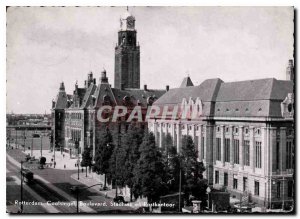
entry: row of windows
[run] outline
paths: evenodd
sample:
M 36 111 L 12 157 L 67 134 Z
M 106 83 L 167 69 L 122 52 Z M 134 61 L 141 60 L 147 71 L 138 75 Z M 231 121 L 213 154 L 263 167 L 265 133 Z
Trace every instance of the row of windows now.
M 240 154 L 240 142 L 238 139 L 234 139 L 233 142 L 233 161 L 235 164 L 239 164 Z M 249 140 L 245 140 L 243 141 L 244 145 L 244 149 L 243 153 L 244 163 L 245 166 L 250 166 L 250 144 Z M 256 160 L 255 167 L 257 168 L 261 168 L 261 161 L 262 157 L 261 148 L 261 142 L 257 141 L 255 143 L 255 162 Z M 224 144 L 224 162 L 230 162 L 230 139 L 226 138 L 225 137 Z M 216 160 L 221 161 L 221 138 L 216 138 Z
M 240 112 L 238 111 L 240 111 L 237 107 L 236 109 L 232 109 L 232 111 Z M 226 112 L 230 112 L 230 109 L 228 108 L 225 109 Z M 262 110 L 262 108 L 258 108 L 258 112 L 261 112 Z M 249 109 L 247 108 L 244 110 L 247 112 L 249 112 Z M 218 107 L 217 111 L 220 112 L 221 111 Z
M 282 196 L 282 192 L 281 190 L 282 188 L 281 181 L 278 181 L 276 184 L 276 197 L 279 198 Z M 260 194 L 260 185 L 259 181 L 254 180 L 254 195 L 259 196 Z M 288 197 L 292 197 L 293 193 L 293 181 L 288 181 L 287 184 L 288 182 L 287 190 L 288 188 L 287 195 Z M 232 187 L 237 190 L 238 188 L 238 180 L 237 175 L 233 175 L 233 182 Z M 248 189 L 248 179 L 247 177 L 243 177 L 243 191 L 247 191 Z M 227 187 L 228 185 L 228 173 L 226 172 L 224 172 L 224 186 Z M 219 171 L 215 171 L 215 184 L 219 184 Z
M 261 134 L 261 130 L 259 128 L 255 128 L 255 131 L 254 131 L 256 135 L 260 135 Z M 237 127 L 233 127 L 233 133 L 237 134 L 238 132 L 239 134 L 239 128 Z M 230 128 L 228 127 L 229 126 L 225 127 L 225 133 L 229 133 L 230 132 Z M 249 133 L 249 128 L 245 127 L 247 128 L 244 128 L 244 133 L 247 134 Z M 217 132 L 220 132 L 221 130 L 220 126 L 217 126 Z
M 81 119 L 82 118 L 82 114 L 80 113 L 66 113 L 66 119 Z

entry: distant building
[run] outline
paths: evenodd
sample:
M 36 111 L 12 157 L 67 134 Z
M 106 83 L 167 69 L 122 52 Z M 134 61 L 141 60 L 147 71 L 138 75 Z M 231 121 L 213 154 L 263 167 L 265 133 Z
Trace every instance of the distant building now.
M 217 188 L 224 188 L 238 198 L 247 191 L 253 201 L 262 205 L 278 207 L 284 202 L 289 203 L 293 202 L 294 188 L 293 174 L 294 170 L 294 106 L 293 85 L 294 71 L 292 59 L 287 69 L 288 81 L 278 80 L 273 78 L 233 82 L 224 82 L 220 79 L 208 79 L 195 87 L 189 77 L 185 78 L 179 88 L 171 89 L 153 104 L 160 107 L 167 106 L 172 109 L 176 106 L 182 108 L 187 106 L 198 110 L 200 116 L 193 119 L 189 117 L 181 119 L 180 115 L 175 119 L 170 118 L 162 119 L 158 116 L 148 121 L 148 128 L 155 134 L 158 146 L 163 147 L 164 140 L 168 132 L 173 138 L 173 142 L 180 154 L 182 135 L 189 135 L 193 137 L 198 155 L 198 159 L 204 163 L 206 167 L 205 176 L 210 184 Z

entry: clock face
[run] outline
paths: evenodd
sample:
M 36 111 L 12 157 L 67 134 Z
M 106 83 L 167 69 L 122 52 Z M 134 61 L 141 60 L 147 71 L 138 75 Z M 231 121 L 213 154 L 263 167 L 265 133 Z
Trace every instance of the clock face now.
M 134 20 L 130 19 L 129 20 L 128 18 L 127 23 L 128 28 L 134 28 Z

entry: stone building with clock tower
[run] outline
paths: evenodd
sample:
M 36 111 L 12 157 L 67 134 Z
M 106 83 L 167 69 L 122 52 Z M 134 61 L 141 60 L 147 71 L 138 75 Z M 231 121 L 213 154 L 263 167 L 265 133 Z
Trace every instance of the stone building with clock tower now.
M 140 89 L 140 48 L 137 42 L 137 32 L 135 29 L 135 17 L 130 14 L 127 9 L 125 14 L 120 18 L 120 29 L 118 33 L 118 42 L 115 48 L 115 70 L 114 87 L 120 89 L 131 88 L 135 88 Z

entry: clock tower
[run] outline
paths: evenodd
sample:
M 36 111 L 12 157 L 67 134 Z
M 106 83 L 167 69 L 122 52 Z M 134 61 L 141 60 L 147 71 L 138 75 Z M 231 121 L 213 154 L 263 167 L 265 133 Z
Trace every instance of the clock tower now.
M 115 48 L 115 70 L 114 87 L 119 89 L 130 88 L 140 88 L 140 48 L 137 44 L 137 33 L 135 29 L 135 17 L 130 14 L 127 9 L 125 13 L 120 19 L 120 29 L 118 33 L 118 42 Z

